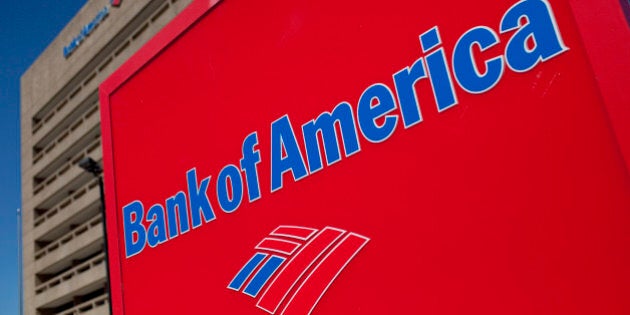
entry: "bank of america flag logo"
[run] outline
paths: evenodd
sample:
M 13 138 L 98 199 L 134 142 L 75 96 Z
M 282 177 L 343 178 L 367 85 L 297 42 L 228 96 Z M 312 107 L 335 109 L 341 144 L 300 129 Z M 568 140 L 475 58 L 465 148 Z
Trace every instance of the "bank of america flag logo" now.
M 319 230 L 307 227 L 293 226 L 279 226 L 259 243 L 255 248 L 257 251 L 253 256 L 240 270 L 227 287 L 233 290 L 240 291 L 256 299 L 256 306 L 272 314 L 297 315 L 310 314 L 327 289 L 346 266 L 366 244 L 370 239 L 361 235 L 336 228 L 329 227 Z

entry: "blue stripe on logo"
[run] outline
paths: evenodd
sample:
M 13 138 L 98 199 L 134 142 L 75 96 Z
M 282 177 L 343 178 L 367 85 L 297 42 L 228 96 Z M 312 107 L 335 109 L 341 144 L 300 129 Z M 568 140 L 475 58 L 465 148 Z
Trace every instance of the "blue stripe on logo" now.
M 253 297 L 255 297 L 273 274 L 278 268 L 285 260 L 284 258 L 273 255 L 269 259 L 256 274 L 253 278 L 249 283 L 243 292 Z
M 239 291 L 241 287 L 250 275 L 266 257 L 268 255 L 261 253 L 256 253 L 247 263 L 236 276 L 229 285 L 228 288 Z

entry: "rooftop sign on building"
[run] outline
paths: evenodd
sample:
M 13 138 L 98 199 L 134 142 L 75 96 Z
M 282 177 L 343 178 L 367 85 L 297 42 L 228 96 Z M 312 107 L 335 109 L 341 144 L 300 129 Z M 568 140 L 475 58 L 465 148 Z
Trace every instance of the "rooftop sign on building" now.
M 236 1 L 196 1 L 106 81 L 101 87 L 103 139 L 112 299 L 115 314 L 438 314 L 627 313 L 630 302 L 620 296 L 630 292 L 629 256 L 630 180 L 621 148 L 630 145 L 615 133 L 592 66 L 592 54 L 579 25 L 586 17 L 576 14 L 574 1 L 527 0 L 507 2 L 443 2 L 287 1 L 240 3 Z M 618 35 L 605 34 L 612 41 L 621 41 Z M 603 82 L 611 77 L 600 72 Z M 622 11 L 610 5 L 610 12 Z
M 99 25 L 109 16 L 111 7 L 119 7 L 122 1 L 123 0 L 111 0 L 109 5 L 104 6 L 96 15 L 93 19 L 80 30 L 79 34 L 74 37 L 71 42 L 64 46 L 63 51 L 64 57 L 67 58 L 81 45 L 86 38 L 90 36 Z

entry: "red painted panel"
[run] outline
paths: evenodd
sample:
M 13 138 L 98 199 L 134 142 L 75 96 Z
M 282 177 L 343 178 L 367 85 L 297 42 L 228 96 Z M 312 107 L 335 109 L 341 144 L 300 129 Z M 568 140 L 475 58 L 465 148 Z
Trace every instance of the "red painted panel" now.
M 596 31 L 587 27 L 588 11 L 595 6 L 575 1 L 526 1 L 550 6 L 565 49 L 524 71 L 515 71 L 506 64 L 505 50 L 517 31 L 499 32 L 502 17 L 520 1 L 393 2 L 331 1 L 196 1 L 101 86 L 102 121 L 112 299 L 115 314 L 266 314 L 256 306 L 261 299 L 226 288 L 256 251 L 254 247 L 280 227 L 337 227 L 370 239 L 345 266 L 312 311 L 317 314 L 630 314 L 630 179 L 627 166 L 628 139 L 623 90 L 629 79 L 611 69 L 627 67 L 627 56 L 628 28 L 617 2 L 597 3 L 599 18 L 617 27 L 618 31 Z M 322 167 L 295 181 L 290 170 L 282 175 L 283 188 L 272 188 L 272 126 L 288 116 L 306 169 L 318 163 L 308 155 L 302 126 L 337 108 L 350 109 L 358 148 L 342 147 L 354 139 L 338 136 L 340 161 Z M 469 93 L 455 76 L 454 51 L 461 36 L 479 25 L 493 31 L 499 43 L 483 50 L 477 45 L 471 49 L 481 76 L 490 68 L 484 62 L 503 55 L 501 78 L 484 93 Z M 372 142 L 366 134 L 364 109 L 379 106 L 374 102 L 361 105 L 361 96 L 377 83 L 390 90 L 395 109 L 388 113 L 397 123 L 389 138 Z M 404 127 L 400 91 L 393 75 L 421 60 L 432 79 L 422 79 L 414 85 L 423 121 Z M 442 47 L 457 104 L 439 112 L 433 90 L 438 71 L 426 62 Z M 255 132 L 257 137 L 259 197 L 244 169 L 252 150 L 243 141 Z M 125 236 L 131 226 L 146 232 L 147 245 L 131 256 Z M 442 44 L 424 52 L 418 37 L 437 26 Z M 137 201 L 142 203 L 141 227 L 123 209 Z M 286 231 L 314 243 L 311 229 Z M 180 221 L 182 212 L 189 224 L 171 235 L 168 227 Z M 190 197 L 205 187 L 211 212 L 204 208 L 203 199 Z M 291 262 L 289 258 L 263 287 L 263 293 Z M 220 201 L 223 187 L 242 181 L 242 190 L 227 187 L 226 200 Z M 605 50 L 594 46 L 595 34 L 610 43 Z M 180 191 L 188 201 L 173 207 Z M 326 247 L 318 253 L 325 258 L 332 250 Z M 386 126 L 385 118 L 379 118 L 375 127 Z M 298 288 L 286 288 L 290 297 Z M 236 169 L 241 179 L 229 176 Z M 313 265 L 299 271 L 313 272 Z M 195 214 L 202 222 L 195 227 Z

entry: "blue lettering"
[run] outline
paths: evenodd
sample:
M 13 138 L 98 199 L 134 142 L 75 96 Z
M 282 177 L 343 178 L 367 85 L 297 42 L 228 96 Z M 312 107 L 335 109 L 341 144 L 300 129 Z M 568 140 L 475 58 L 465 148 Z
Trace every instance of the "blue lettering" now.
M 210 179 L 210 176 L 202 180 L 199 186 L 197 184 L 197 176 L 196 169 L 194 168 L 187 172 L 187 184 L 190 207 L 193 228 L 197 228 L 202 225 L 201 218 L 202 215 L 204 219 L 204 223 L 207 223 L 215 219 L 215 215 L 207 195 L 207 190 Z
M 158 245 L 167 241 L 166 230 L 166 224 L 165 219 L 164 208 L 158 204 L 154 204 L 149 210 L 147 214 L 147 221 L 151 222 L 149 227 L 147 230 L 147 242 L 150 247 L 154 247 Z
M 420 37 L 419 37 L 422 50 L 425 53 L 435 48 L 439 45 L 441 44 L 441 40 L 437 26 L 420 35 Z
M 283 187 L 283 174 L 290 170 L 295 181 L 299 180 L 308 175 L 300 149 L 297 143 L 296 137 L 290 123 L 288 116 L 286 115 L 272 123 L 271 128 L 271 191 L 273 192 Z
M 182 235 L 190 230 L 189 222 L 186 195 L 181 191 L 172 197 L 166 200 L 166 207 L 168 219 L 169 238 L 174 238 L 179 235 L 178 230 L 178 216 L 179 218 L 179 232 L 180 230 Z
M 223 211 L 227 213 L 230 213 L 236 210 L 240 205 L 243 195 L 243 184 L 239 169 L 233 165 L 227 165 L 220 171 L 217 183 L 217 193 L 219 204 Z M 228 190 L 228 184 L 230 187 L 232 197 L 230 199 L 230 194 Z
M 525 0 L 517 3 L 508 10 L 502 19 L 500 26 L 501 34 L 518 28 L 506 46 L 506 60 L 509 67 L 516 72 L 524 72 L 530 70 L 541 61 L 545 61 L 569 49 L 563 44 L 563 42 L 553 15 L 551 7 L 547 1 L 537 0 Z M 526 22 L 523 26 L 521 22 L 524 17 Z
M 85 37 L 87 37 L 90 33 L 92 30 L 94 26 L 94 22 L 90 22 L 89 24 L 85 25 L 81 31 L 82 35 Z
M 365 138 L 371 142 L 376 143 L 382 142 L 391 136 L 395 129 L 398 119 L 397 115 L 386 115 L 397 108 L 391 91 L 386 85 L 379 83 L 371 86 L 366 89 L 361 96 L 358 103 L 358 120 L 360 129 Z M 375 121 L 385 115 L 384 122 L 380 125 Z
M 439 112 L 443 111 L 457 104 L 457 99 L 454 90 L 453 84 L 446 61 L 444 50 L 443 48 L 439 48 L 439 49 L 427 55 L 425 59 L 426 61 L 433 93 L 435 98 L 437 107 Z M 438 27 L 436 26 L 420 36 L 420 40 L 424 53 L 436 47 L 441 44 Z
M 496 45 L 499 41 L 498 36 L 490 29 L 486 27 L 480 26 L 470 30 L 460 37 L 454 49 L 453 58 L 453 67 L 456 80 L 462 88 L 471 93 L 482 93 L 488 91 L 498 83 L 503 73 L 504 68 L 502 55 L 485 61 L 486 70 L 484 75 L 479 71 L 476 65 L 473 55 L 473 47 L 478 46 L 482 52 Z
M 419 58 L 411 67 L 412 68 L 407 67 L 394 74 L 393 77 L 397 96 L 405 128 L 415 125 L 423 120 L 415 88 L 415 84 L 420 80 L 427 77 L 423 58 Z
M 506 12 L 500 23 L 500 34 L 514 31 L 506 46 L 504 55 L 492 54 L 490 49 L 500 43 L 498 32 L 485 26 L 472 27 L 460 37 L 453 49 L 452 64 L 447 62 L 438 27 L 434 27 L 418 37 L 423 55 L 410 66 L 402 69 L 392 75 L 395 93 L 384 83 L 376 83 L 366 88 L 361 95 L 355 109 L 349 102 L 341 102 L 331 111 L 325 111 L 301 126 L 303 144 L 298 141 L 287 114 L 271 123 L 271 154 L 270 159 L 271 193 L 282 188 L 285 173 L 290 172 L 295 182 L 362 150 L 358 130 L 368 142 L 380 143 L 392 136 L 397 126 L 400 115 L 406 129 L 423 121 L 416 85 L 424 79 L 428 79 L 439 112 L 458 104 L 452 78 L 468 93 L 483 93 L 495 87 L 501 80 L 506 67 L 519 72 L 528 71 L 538 64 L 556 56 L 569 49 L 564 45 L 547 0 L 521 0 Z M 140 254 L 147 245 L 154 247 L 200 226 L 216 219 L 207 191 L 212 176 L 198 180 L 196 168 L 186 171 L 187 194 L 183 190 L 165 200 L 165 204 L 155 204 L 149 209 L 145 219 L 143 204 L 136 200 L 124 206 L 122 210 L 126 258 Z M 218 174 L 216 186 L 217 202 L 224 213 L 232 213 L 240 208 L 246 183 L 249 203 L 261 198 L 258 166 L 261 162 L 258 134 L 254 131 L 243 140 L 242 156 L 238 164 L 227 164 Z M 71 54 L 107 14 L 104 10 L 94 21 L 85 26 L 81 33 L 64 49 L 64 54 Z M 229 287 L 238 290 L 242 285 L 235 280 Z M 254 296 L 257 291 L 250 286 L 244 290 Z M 393 112 L 400 106 L 400 114 Z
M 123 225 L 125 241 L 125 251 L 127 259 L 139 253 L 144 249 L 146 241 L 146 232 L 142 222 L 144 214 L 144 209 L 142 203 L 139 201 L 135 201 L 123 207 Z
M 71 51 L 71 49 L 70 44 L 69 46 L 65 46 L 63 49 L 64 57 L 66 58 L 70 55 Z
M 92 21 L 84 26 L 76 37 L 72 41 L 71 43 L 63 48 L 63 53 L 65 58 L 68 58 L 71 53 L 78 47 L 85 38 L 89 36 L 92 32 L 109 14 L 109 6 L 105 6 L 102 10 L 98 12 L 98 13 Z
M 241 169 L 245 172 L 245 179 L 247 183 L 247 187 L 249 202 L 253 202 L 261 197 L 260 185 L 259 184 L 257 167 L 256 166 L 261 160 L 260 154 L 258 150 L 255 150 L 255 146 L 258 145 L 258 138 L 256 132 L 249 135 L 243 142 L 242 151 L 243 156 L 240 162 Z
M 335 125 L 340 127 L 342 140 L 346 157 L 358 152 L 360 149 L 352 108 L 348 103 L 344 102 L 337 105 L 332 113 L 324 112 L 317 119 L 307 123 L 302 127 L 310 173 L 313 173 L 323 168 L 320 150 L 320 146 L 318 134 L 321 134 L 326 158 L 327 166 L 341 160 L 340 149 Z

